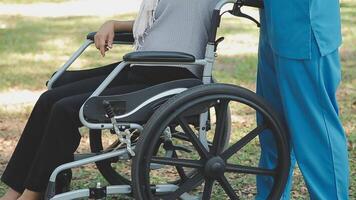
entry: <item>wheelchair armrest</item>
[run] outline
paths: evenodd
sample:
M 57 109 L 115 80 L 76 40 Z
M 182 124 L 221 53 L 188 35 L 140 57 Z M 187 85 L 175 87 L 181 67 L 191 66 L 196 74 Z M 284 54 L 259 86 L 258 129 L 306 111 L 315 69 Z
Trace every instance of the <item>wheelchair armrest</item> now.
M 180 62 L 184 63 L 191 62 L 195 62 L 195 57 L 192 55 L 186 53 L 180 52 L 159 51 L 135 51 L 137 52 L 133 52 L 126 54 L 123 58 L 123 60 L 127 62 Z
M 134 39 L 133 34 L 132 32 L 115 32 L 114 41 L 114 43 L 119 43 L 132 44 L 134 43 Z M 96 33 L 97 32 L 92 32 L 87 35 L 87 39 L 90 40 L 94 41 L 94 37 Z

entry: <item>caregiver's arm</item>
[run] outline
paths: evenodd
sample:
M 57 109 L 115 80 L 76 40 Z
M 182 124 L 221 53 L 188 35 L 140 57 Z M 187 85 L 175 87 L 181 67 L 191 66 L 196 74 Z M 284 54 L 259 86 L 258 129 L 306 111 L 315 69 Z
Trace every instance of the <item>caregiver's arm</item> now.
M 106 22 L 100 27 L 100 28 L 94 37 L 95 46 L 100 52 L 102 56 L 105 56 L 105 52 L 112 48 L 113 41 L 115 32 L 132 32 L 134 21 L 117 21 L 111 20 Z

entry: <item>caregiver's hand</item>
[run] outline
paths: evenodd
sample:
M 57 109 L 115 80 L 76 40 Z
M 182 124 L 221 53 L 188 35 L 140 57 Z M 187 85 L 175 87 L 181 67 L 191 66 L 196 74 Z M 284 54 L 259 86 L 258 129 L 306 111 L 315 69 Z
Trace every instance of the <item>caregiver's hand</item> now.
M 114 37 L 115 27 L 115 21 L 108 21 L 104 23 L 97 32 L 95 36 L 94 35 L 94 40 L 96 48 L 98 49 L 103 57 L 105 56 L 105 52 L 112 48 L 113 41 Z

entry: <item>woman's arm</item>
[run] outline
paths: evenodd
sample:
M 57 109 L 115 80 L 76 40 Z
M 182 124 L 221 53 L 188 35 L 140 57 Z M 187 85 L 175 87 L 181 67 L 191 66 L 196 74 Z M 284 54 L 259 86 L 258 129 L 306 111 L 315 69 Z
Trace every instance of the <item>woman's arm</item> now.
M 94 38 L 95 45 L 96 47 L 100 52 L 103 57 L 105 56 L 105 52 L 112 48 L 113 41 L 114 37 L 114 32 L 132 32 L 134 21 L 116 21 L 112 20 L 105 22 L 100 28 Z

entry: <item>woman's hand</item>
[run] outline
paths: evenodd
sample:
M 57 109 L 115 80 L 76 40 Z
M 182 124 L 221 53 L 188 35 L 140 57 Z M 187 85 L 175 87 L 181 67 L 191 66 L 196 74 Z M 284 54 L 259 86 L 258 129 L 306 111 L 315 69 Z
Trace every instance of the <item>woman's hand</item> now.
M 102 25 L 94 37 L 94 40 L 96 48 L 98 49 L 103 57 L 105 56 L 105 52 L 112 48 L 113 41 L 115 32 L 115 21 L 107 21 Z
M 117 21 L 111 20 L 106 22 L 100 27 L 100 28 L 94 37 L 95 46 L 100 52 L 103 57 L 105 56 L 105 52 L 112 48 L 112 46 L 115 34 L 115 31 L 122 32 L 132 32 L 134 21 Z

